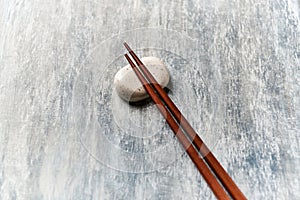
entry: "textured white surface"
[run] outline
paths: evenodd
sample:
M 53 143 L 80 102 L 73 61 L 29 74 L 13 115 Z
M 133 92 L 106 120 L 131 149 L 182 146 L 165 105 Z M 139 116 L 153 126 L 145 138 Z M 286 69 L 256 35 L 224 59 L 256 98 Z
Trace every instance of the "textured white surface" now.
M 148 27 L 172 30 L 196 39 L 198 48 L 187 48 L 194 45 L 183 38 L 173 37 L 170 33 L 162 46 L 173 48 L 173 53 L 190 59 L 193 64 L 187 69 L 181 86 L 192 87 L 183 94 L 197 98 L 184 97 L 176 100 L 183 107 L 188 105 L 188 99 L 194 100 L 199 107 L 186 111 L 200 135 L 204 134 L 206 141 L 216 140 L 217 144 L 212 147 L 213 152 L 249 199 L 300 199 L 299 175 L 300 171 L 299 137 L 300 129 L 300 72 L 299 1 L 291 0 L 275 1 L 247 0 L 243 1 L 233 0 L 200 1 L 196 0 L 159 1 L 89 0 L 84 1 L 74 0 L 58 1 L 0 0 L 0 199 L 215 199 L 210 190 L 189 159 L 185 154 L 164 166 L 165 155 L 158 163 L 159 156 L 155 155 L 154 164 L 162 164 L 163 168 L 154 169 L 145 157 L 149 155 L 143 152 L 158 148 L 169 138 L 176 145 L 176 139 L 171 136 L 162 122 L 159 126 L 165 134 L 152 140 L 145 141 L 134 140 L 145 136 L 128 137 L 119 132 L 112 118 L 107 118 L 112 105 L 120 105 L 108 96 L 106 87 L 111 80 L 107 78 L 100 79 L 98 90 L 92 84 L 97 83 L 95 70 L 88 68 L 93 63 L 81 64 L 85 61 L 94 62 L 98 59 L 110 63 L 116 58 L 114 52 L 125 53 L 121 43 L 117 46 L 109 38 L 117 38 L 122 42 L 122 34 L 135 29 Z M 111 144 L 128 153 L 135 152 L 135 162 L 123 162 L 123 158 L 131 158 L 127 155 L 114 154 L 90 131 L 94 121 L 107 129 L 106 135 Z M 153 39 L 160 41 L 156 34 L 145 31 L 142 37 L 135 37 L 128 43 L 133 47 L 140 48 L 160 46 L 159 42 L 153 43 Z M 132 122 L 139 117 L 159 116 L 151 104 L 142 108 L 129 108 L 133 115 Z M 183 59 L 178 59 L 165 52 L 169 69 L 173 78 L 181 69 L 177 65 L 184 66 Z M 92 59 L 96 49 L 102 51 L 103 58 Z M 107 72 L 104 66 L 98 68 L 108 78 L 112 72 Z M 120 117 L 118 126 L 130 132 Z M 173 82 L 174 98 L 179 90 L 177 83 Z M 94 109 L 102 111 L 97 113 L 98 121 L 94 118 Z M 152 41 L 139 46 L 139 40 Z M 150 171 L 142 173 L 149 163 Z

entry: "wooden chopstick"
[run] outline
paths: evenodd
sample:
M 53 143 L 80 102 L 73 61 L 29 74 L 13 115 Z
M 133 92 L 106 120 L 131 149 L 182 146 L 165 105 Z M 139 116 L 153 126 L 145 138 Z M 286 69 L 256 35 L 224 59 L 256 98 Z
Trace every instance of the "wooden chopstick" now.
M 234 199 L 247 199 L 244 195 L 240 190 L 215 157 L 199 136 L 186 119 L 181 113 L 177 107 L 169 97 L 165 91 L 160 86 L 152 75 L 132 50 L 126 42 L 124 45 L 127 49 L 135 61 L 138 65 L 140 69 L 158 94 L 177 121 L 183 129 L 188 135 L 193 144 L 203 157 L 212 170 L 224 187 L 228 192 Z
M 204 162 L 198 155 L 197 151 L 192 144 L 185 135 L 169 111 L 165 106 L 162 101 L 141 73 L 136 66 L 132 61 L 126 53 L 125 56 L 131 66 L 147 92 L 152 99 L 163 116 L 166 120 L 172 130 L 183 146 L 185 150 L 189 156 L 196 166 L 199 171 L 206 181 L 218 199 L 230 199 L 228 195 L 207 166 Z

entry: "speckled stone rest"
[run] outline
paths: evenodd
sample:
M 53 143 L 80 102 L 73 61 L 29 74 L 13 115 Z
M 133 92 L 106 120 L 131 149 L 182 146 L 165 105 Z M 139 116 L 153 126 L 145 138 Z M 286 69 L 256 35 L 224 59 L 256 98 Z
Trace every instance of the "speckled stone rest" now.
M 145 99 L 149 96 L 148 95 L 136 75 L 132 69 L 132 67 L 128 64 L 117 72 L 114 78 L 114 83 L 116 90 L 121 98 L 125 100 L 125 101 L 134 102 L 140 101 Z M 152 74 L 160 85 L 164 88 L 169 83 L 170 77 L 167 67 L 165 65 L 159 58 L 155 57 L 144 57 L 140 59 L 143 63 Z

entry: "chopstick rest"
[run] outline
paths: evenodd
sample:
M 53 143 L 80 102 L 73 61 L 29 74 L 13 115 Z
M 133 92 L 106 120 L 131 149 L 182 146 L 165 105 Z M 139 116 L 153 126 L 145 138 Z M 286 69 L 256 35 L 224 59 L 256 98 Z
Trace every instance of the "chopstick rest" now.
M 117 92 L 120 97 L 126 101 L 131 102 L 136 102 L 141 101 L 149 97 L 147 93 L 139 80 L 132 69 L 132 67 L 128 64 L 117 72 L 114 78 L 114 84 Z M 162 88 L 166 87 L 169 83 L 170 77 L 168 70 L 166 66 L 159 58 L 155 57 L 145 57 L 141 58 L 142 62 L 146 65 L 149 70 L 153 75 Z

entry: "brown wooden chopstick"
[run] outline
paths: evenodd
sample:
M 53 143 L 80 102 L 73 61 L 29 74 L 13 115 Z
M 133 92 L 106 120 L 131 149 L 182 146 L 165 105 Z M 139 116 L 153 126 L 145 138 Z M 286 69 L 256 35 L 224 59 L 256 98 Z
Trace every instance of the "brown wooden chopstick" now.
M 180 125 L 182 129 L 186 132 L 189 138 L 192 142 L 196 149 L 198 150 L 214 173 L 233 199 L 247 199 L 244 195 L 240 190 L 215 157 L 199 136 L 186 119 L 181 113 L 177 107 L 169 97 L 165 91 L 160 86 L 152 75 L 128 45 L 127 43 L 123 43 L 135 61 L 138 65 L 141 71 L 152 86 L 159 95 L 163 102 L 167 107 Z
M 147 92 L 152 99 L 163 116 L 166 120 L 172 130 L 183 146 L 185 150 L 189 156 L 196 166 L 199 171 L 206 181 L 218 199 L 230 199 L 228 195 L 207 166 L 204 162 L 198 155 L 198 153 L 191 143 L 182 131 L 180 127 L 174 119 L 169 111 L 165 106 L 159 97 L 155 92 L 151 86 L 144 77 L 133 62 L 131 60 L 127 54 L 125 54 L 125 56 L 131 66 Z

